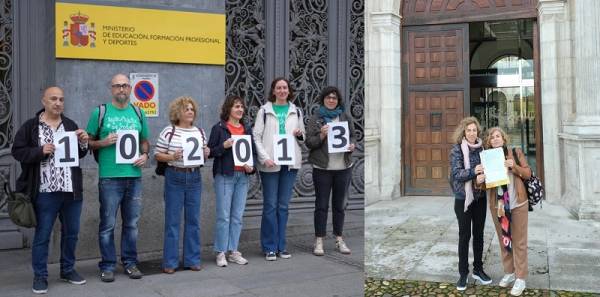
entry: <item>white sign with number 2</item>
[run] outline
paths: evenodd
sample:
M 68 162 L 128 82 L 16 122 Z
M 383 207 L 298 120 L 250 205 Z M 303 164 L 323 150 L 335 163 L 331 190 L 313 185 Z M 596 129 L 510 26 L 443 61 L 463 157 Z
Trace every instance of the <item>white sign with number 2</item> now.
M 181 134 L 181 138 L 183 151 L 183 162 L 184 166 L 195 166 L 204 165 L 204 145 L 201 133 L 198 131 L 194 132 L 186 132 Z

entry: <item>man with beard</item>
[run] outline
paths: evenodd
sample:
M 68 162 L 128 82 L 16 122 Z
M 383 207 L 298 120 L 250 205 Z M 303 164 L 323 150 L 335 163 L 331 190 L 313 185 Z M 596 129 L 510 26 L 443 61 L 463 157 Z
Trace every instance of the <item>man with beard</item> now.
M 114 231 L 118 209 L 121 208 L 122 225 L 121 242 L 121 263 L 124 269 L 124 273 L 132 279 L 140 279 L 144 275 L 137 267 L 137 249 L 136 245 L 138 230 L 137 223 L 141 213 L 141 195 L 142 191 L 141 176 L 141 169 L 148 160 L 149 144 L 147 140 L 149 133 L 145 115 L 140 109 L 129 102 L 131 87 L 128 77 L 123 74 L 117 74 L 112 78 L 110 86 L 113 99 L 111 103 L 102 105 L 92 111 L 86 130 L 90 136 L 90 148 L 97 151 L 99 174 L 99 198 L 100 204 L 99 245 L 102 259 L 99 263 L 100 277 L 103 282 L 113 282 L 116 263 L 116 253 L 114 241 Z M 137 130 L 139 134 L 141 152 L 138 159 L 132 164 L 125 164 L 117 163 L 116 152 L 117 132 L 121 130 Z

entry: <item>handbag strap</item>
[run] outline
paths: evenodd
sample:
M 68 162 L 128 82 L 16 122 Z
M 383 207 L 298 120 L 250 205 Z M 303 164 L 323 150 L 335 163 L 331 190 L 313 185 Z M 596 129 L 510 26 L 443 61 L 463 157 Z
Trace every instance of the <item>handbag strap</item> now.
M 519 161 L 519 160 L 518 156 L 516 152 L 516 148 L 514 147 L 512 148 L 513 158 L 518 166 L 522 167 Z
M 171 135 L 170 133 L 168 140 L 167 153 L 168 153 L 170 147 L 170 143 L 175 132 L 175 127 L 176 126 L 172 125 Z

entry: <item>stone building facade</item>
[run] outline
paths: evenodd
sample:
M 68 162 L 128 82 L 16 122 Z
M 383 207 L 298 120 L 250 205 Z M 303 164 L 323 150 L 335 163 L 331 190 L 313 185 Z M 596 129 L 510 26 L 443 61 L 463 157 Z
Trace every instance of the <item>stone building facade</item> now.
M 501 68 L 502 63 L 513 63 L 507 59 L 485 69 L 475 69 L 474 65 L 479 62 L 473 54 L 479 45 L 476 37 L 479 23 L 482 33 L 480 43 L 511 39 L 505 36 L 517 34 L 520 46 L 516 54 L 520 71 L 532 73 L 530 77 L 520 76 L 520 90 L 529 89 L 529 93 L 521 94 L 521 102 L 530 108 L 518 110 L 515 120 L 509 114 L 508 121 L 495 117 L 487 124 L 511 127 L 511 119 L 524 131 L 516 142 L 528 151 L 531 165 L 544 182 L 548 202 L 563 205 L 580 219 L 600 220 L 600 187 L 598 182 L 600 161 L 600 94 L 595 89 L 600 83 L 600 20 L 596 17 L 600 12 L 600 2 L 592 0 L 522 0 L 516 1 L 466 0 L 462 1 L 410 0 L 366 1 L 365 70 L 368 78 L 365 88 L 367 98 L 366 105 L 365 143 L 367 154 L 365 158 L 365 176 L 367 204 L 408 195 L 428 195 L 449 194 L 444 188 L 446 165 L 441 161 L 440 170 L 423 166 L 424 170 L 415 170 L 421 155 L 414 145 L 419 143 L 419 132 L 414 121 L 410 92 L 439 92 L 454 86 L 447 84 L 423 86 L 414 83 L 412 63 L 427 63 L 431 60 L 420 60 L 418 55 L 412 55 L 411 32 L 427 31 L 443 29 L 446 33 L 449 27 L 463 25 L 469 37 L 469 47 L 463 50 L 466 54 L 458 66 L 470 63 L 470 77 L 465 80 L 465 109 L 460 116 L 477 115 L 479 106 L 500 108 L 505 101 L 510 110 L 517 110 L 517 99 L 499 99 L 500 92 L 485 92 L 500 88 L 503 72 L 510 72 L 512 68 Z M 443 190 L 430 192 L 431 187 L 420 185 L 414 176 L 435 177 L 436 173 L 441 178 L 431 184 Z M 425 123 L 435 123 L 437 114 L 433 111 Z M 517 29 L 511 30 L 506 22 L 513 19 Z M 441 115 L 441 119 L 451 126 L 450 116 Z M 474 88 L 473 84 L 482 84 L 484 92 Z M 497 57 L 508 57 L 512 54 L 503 53 Z M 436 25 L 435 29 L 424 29 Z M 451 10 L 450 14 L 440 14 Z

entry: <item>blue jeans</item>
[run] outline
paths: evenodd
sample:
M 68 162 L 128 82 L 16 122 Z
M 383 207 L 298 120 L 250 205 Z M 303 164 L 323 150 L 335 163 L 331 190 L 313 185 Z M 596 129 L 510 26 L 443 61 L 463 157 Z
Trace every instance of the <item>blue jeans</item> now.
M 48 274 L 47 269 L 48 247 L 50 238 L 55 220 L 58 214 L 61 225 L 61 248 L 60 267 L 61 273 L 70 273 L 73 269 L 75 261 L 75 252 L 80 226 L 80 216 L 82 208 L 82 200 L 73 200 L 73 193 L 59 192 L 54 192 L 50 193 L 39 193 L 37 198 L 34 203 L 37 222 L 32 247 L 32 266 L 35 278 L 47 278 Z
M 244 172 L 235 170 L 233 175 L 227 175 L 217 174 L 214 179 L 214 183 L 216 196 L 216 216 L 217 218 L 215 231 L 214 248 L 215 252 L 237 251 L 242 227 L 242 219 L 246 201 L 248 188 L 248 178 Z
M 263 191 L 263 208 L 261 224 L 261 245 L 264 253 L 286 251 L 286 229 L 288 218 L 288 207 L 298 169 L 292 169 L 288 170 L 289 166 L 281 166 L 281 170 L 277 172 L 260 172 Z
M 184 267 L 188 267 L 200 265 L 200 217 L 201 195 L 201 176 L 199 168 L 192 172 L 184 172 L 176 171 L 172 168 L 168 167 L 165 172 L 165 188 L 164 192 L 165 210 L 164 244 L 163 251 L 163 268 L 169 268 L 174 269 L 179 266 L 179 234 L 182 208 L 184 208 L 184 227 L 183 250 L 183 263 Z
M 138 229 L 137 225 L 141 212 L 141 201 L 142 185 L 140 177 L 122 177 L 120 178 L 100 178 L 99 183 L 100 218 L 99 231 L 99 245 L 102 259 L 99 263 L 100 270 L 105 271 L 114 271 L 116 264 L 116 253 L 114 241 L 114 230 L 116 222 L 117 210 L 121 208 L 122 225 L 121 240 L 121 263 L 126 269 L 137 264 L 137 243 Z

